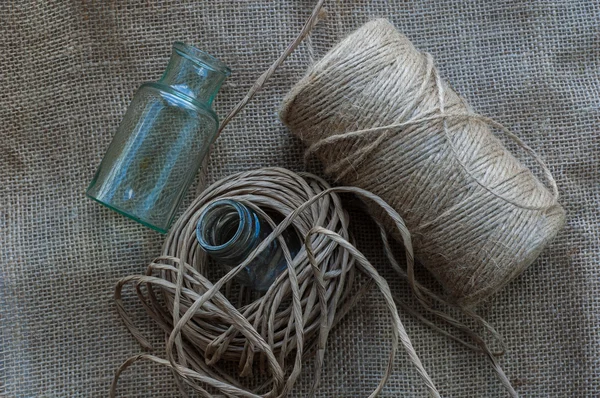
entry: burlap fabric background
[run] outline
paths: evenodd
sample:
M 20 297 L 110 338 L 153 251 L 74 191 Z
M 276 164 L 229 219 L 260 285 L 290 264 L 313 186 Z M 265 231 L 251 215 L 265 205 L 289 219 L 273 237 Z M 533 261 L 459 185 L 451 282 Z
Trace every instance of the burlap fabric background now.
M 158 253 L 163 237 L 84 198 L 85 190 L 137 86 L 144 81 L 157 79 L 166 65 L 172 42 L 178 39 L 199 46 L 224 60 L 234 72 L 218 97 L 217 112 L 223 116 L 295 36 L 315 2 L 307 0 L 167 1 L 48 2 L 4 1 L 0 4 L 0 195 L 1 299 L 0 394 L 9 397 L 105 397 L 116 366 L 141 349 L 118 320 L 111 296 L 117 278 L 144 271 L 146 263 Z M 600 1 L 547 1 L 517 0 L 483 1 L 333 1 L 328 2 L 328 14 L 312 35 L 314 57 L 324 54 L 336 40 L 373 17 L 388 17 L 422 49 L 432 52 L 444 76 L 482 113 L 504 122 L 546 159 L 558 182 L 568 217 L 566 229 L 533 267 L 484 306 L 483 313 L 505 337 L 509 350 L 502 362 L 508 375 L 523 396 L 582 397 L 600 396 L 600 215 L 597 208 L 600 201 Z M 303 44 L 264 90 L 219 138 L 210 165 L 210 181 L 240 170 L 272 165 L 303 169 L 302 148 L 276 118 L 283 94 L 298 80 L 310 61 L 311 51 Z M 374 292 L 332 333 L 320 397 L 364 397 L 375 386 L 388 354 L 389 320 L 381 298 Z M 444 397 L 501 397 L 506 395 L 481 356 L 472 353 L 400 313 L 416 347 Z M 124 374 L 118 392 L 127 397 L 174 397 L 178 394 L 168 372 L 152 364 L 138 364 Z M 382 396 L 425 396 L 425 391 L 403 354 Z M 368 227 L 360 230 L 360 238 L 399 296 L 409 295 L 404 285 L 389 273 Z M 163 337 L 131 299 L 128 303 L 144 333 L 159 347 Z M 293 396 L 305 396 L 309 385 L 310 362 Z

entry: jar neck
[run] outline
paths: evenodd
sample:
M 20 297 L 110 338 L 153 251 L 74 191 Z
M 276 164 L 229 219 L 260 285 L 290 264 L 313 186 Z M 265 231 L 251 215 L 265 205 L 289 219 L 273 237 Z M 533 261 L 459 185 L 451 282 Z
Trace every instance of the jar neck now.
M 225 199 L 213 202 L 201 213 L 197 227 L 197 240 L 204 251 L 216 260 L 226 265 L 237 266 L 259 245 L 262 239 L 260 219 L 256 213 L 241 203 L 233 200 Z
M 229 75 L 230 71 L 228 67 L 217 59 L 202 51 L 190 46 L 178 42 L 173 45 L 173 51 L 168 65 L 164 73 L 159 82 L 168 86 L 210 107 L 222 84 Z

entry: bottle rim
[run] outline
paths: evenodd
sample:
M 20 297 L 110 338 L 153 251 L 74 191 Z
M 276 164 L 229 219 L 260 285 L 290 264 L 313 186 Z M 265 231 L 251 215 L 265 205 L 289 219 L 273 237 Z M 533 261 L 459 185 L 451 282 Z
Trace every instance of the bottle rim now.
M 196 238 L 200 244 L 205 250 L 215 252 L 226 248 L 237 241 L 245 228 L 246 220 L 243 214 L 243 208 L 241 204 L 233 200 L 227 199 L 222 199 L 213 202 L 206 207 L 199 217 L 196 227 Z M 216 245 L 208 241 L 203 233 L 205 220 L 206 218 L 214 208 L 223 206 L 224 205 L 231 207 L 238 213 L 238 227 L 236 231 L 230 239 L 222 244 Z
M 215 57 L 197 48 L 182 42 L 174 42 L 173 48 L 178 54 L 193 62 L 201 65 L 215 71 L 222 73 L 227 77 L 231 74 L 230 68 L 224 63 Z

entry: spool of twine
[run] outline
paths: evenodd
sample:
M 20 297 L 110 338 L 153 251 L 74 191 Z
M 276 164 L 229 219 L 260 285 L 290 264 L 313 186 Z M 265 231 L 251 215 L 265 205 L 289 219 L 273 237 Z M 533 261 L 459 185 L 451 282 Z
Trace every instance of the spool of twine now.
M 386 20 L 373 20 L 354 32 L 313 65 L 303 79 L 297 83 L 285 98 L 281 114 L 282 121 L 308 146 L 307 156 L 315 155 L 322 162 L 326 173 L 336 181 L 373 192 L 392 206 L 404 219 L 412 236 L 416 258 L 438 279 L 454 302 L 465 307 L 473 305 L 496 292 L 530 265 L 564 225 L 564 211 L 557 201 L 558 189 L 548 169 L 532 150 L 498 123 L 474 113 L 470 106 L 440 77 L 430 55 L 419 51 Z M 496 130 L 504 132 L 538 161 L 548 181 L 550 190 L 526 167 L 515 158 L 492 132 Z M 370 213 L 398 238 L 391 221 L 380 209 L 371 206 Z

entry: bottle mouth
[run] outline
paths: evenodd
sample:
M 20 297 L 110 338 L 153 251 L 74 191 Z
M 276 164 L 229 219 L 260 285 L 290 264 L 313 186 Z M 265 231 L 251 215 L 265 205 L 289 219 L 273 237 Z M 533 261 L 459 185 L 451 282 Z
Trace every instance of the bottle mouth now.
M 231 70 L 225 63 L 205 52 L 195 47 L 186 44 L 182 42 L 175 42 L 173 46 L 174 50 L 181 56 L 195 63 L 215 71 L 222 73 L 227 77 L 231 74 Z
M 205 251 L 215 252 L 226 248 L 237 241 L 244 230 L 246 221 L 243 215 L 243 208 L 238 202 L 227 199 L 222 199 L 211 203 L 201 214 L 198 221 L 196 229 L 196 236 L 199 243 Z

